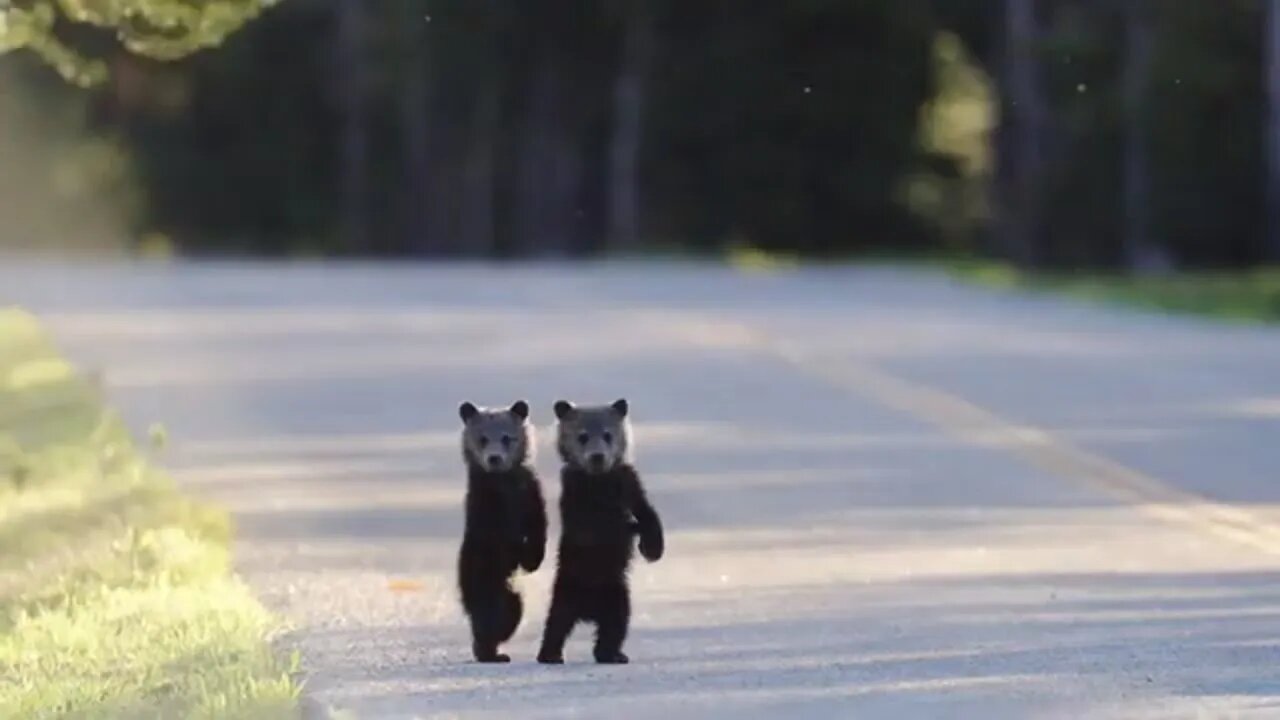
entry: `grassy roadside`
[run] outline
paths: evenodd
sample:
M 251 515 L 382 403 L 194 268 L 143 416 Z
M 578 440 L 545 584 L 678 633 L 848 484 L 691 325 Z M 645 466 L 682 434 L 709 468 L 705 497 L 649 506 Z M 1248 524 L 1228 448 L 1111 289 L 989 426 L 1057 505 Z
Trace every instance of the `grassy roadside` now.
M 991 288 L 1054 292 L 1080 300 L 1128 305 L 1153 310 L 1210 317 L 1222 320 L 1247 323 L 1270 323 L 1280 321 L 1280 267 L 1247 271 L 1174 273 L 1166 276 L 1134 277 L 1117 274 L 1079 274 L 1027 273 L 1001 263 L 986 261 L 949 261 L 938 264 L 951 277 Z
M 839 261 L 835 264 L 909 267 L 939 272 L 958 280 L 993 289 L 1054 293 L 1084 301 L 1124 305 L 1166 312 L 1202 316 L 1240 323 L 1280 323 L 1280 267 L 1218 272 L 1183 272 L 1160 276 L 1137 277 L 1114 273 L 1033 273 L 1020 270 L 1006 263 L 982 259 L 892 256 L 868 256 Z M 804 266 L 806 262 L 794 256 L 767 252 L 745 247 L 730 249 L 721 255 L 722 262 L 743 273 L 765 273 L 789 270 Z
M 141 717 L 280 718 L 295 716 L 297 686 L 291 679 L 292 666 L 275 657 L 267 643 L 278 624 L 230 571 L 230 521 L 224 513 L 183 498 L 169 478 L 148 464 L 119 419 L 105 409 L 94 387 L 61 359 L 34 321 L 21 311 L 0 309 L 0 718 L 126 718 Z

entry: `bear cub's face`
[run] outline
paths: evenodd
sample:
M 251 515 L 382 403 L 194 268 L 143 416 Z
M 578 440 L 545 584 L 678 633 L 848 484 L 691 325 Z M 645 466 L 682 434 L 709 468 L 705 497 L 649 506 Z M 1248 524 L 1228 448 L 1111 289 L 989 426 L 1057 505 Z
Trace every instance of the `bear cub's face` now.
M 505 409 L 480 408 L 469 402 L 461 403 L 459 414 L 463 422 L 462 443 L 464 458 L 469 464 L 494 473 L 506 472 L 527 461 L 532 447 L 532 426 L 528 423 L 529 405 L 521 399 Z
M 555 402 L 554 409 L 558 421 L 557 444 L 560 455 L 565 463 L 594 474 L 607 473 L 619 464 L 628 461 L 631 436 L 628 404 L 625 399 L 619 399 L 610 405 L 600 406 L 577 406 L 570 402 L 562 400 Z

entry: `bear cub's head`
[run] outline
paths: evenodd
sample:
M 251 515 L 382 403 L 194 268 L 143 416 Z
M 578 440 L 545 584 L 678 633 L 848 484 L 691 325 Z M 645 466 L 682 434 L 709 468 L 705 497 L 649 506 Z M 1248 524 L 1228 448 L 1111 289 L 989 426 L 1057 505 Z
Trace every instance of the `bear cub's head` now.
M 570 402 L 562 400 L 555 402 L 554 409 L 557 420 L 557 445 L 560 456 L 565 463 L 594 474 L 607 473 L 620 464 L 630 462 L 631 427 L 628 415 L 628 402 L 624 399 L 619 399 L 610 405 L 596 406 L 577 406 Z
M 529 461 L 534 447 L 533 436 L 533 426 L 528 422 L 529 408 L 528 403 L 520 399 L 508 408 L 481 408 L 470 402 L 463 402 L 459 408 L 459 414 L 463 422 L 462 445 L 464 459 L 468 465 L 493 473 L 507 472 Z

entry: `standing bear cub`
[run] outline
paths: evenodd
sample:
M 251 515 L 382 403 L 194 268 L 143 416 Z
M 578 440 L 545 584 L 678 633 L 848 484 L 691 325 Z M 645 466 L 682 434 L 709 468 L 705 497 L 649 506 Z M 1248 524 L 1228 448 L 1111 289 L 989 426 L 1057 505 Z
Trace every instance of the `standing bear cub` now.
M 509 583 L 518 566 L 531 573 L 539 568 L 545 556 L 547 517 L 539 479 L 532 467 L 533 429 L 528 421 L 529 405 L 519 400 L 507 409 L 481 409 L 467 401 L 458 408 L 463 423 L 462 448 L 468 474 L 465 508 L 465 527 L 458 560 L 458 579 L 462 605 L 470 620 L 475 661 L 509 663 L 510 657 L 497 649 L 515 633 L 523 613 L 522 599 Z
M 640 555 L 652 563 L 662 558 L 665 538 L 659 516 L 649 502 L 639 476 L 630 459 L 630 426 L 627 400 L 620 399 L 608 406 L 578 407 L 567 401 L 558 401 L 554 407 L 558 423 L 557 447 L 563 463 L 561 474 L 562 492 L 560 502 L 562 531 L 558 552 L 558 567 L 538 661 L 551 664 L 562 663 L 564 645 L 577 621 L 595 622 L 597 629 L 594 654 L 597 663 L 622 664 L 630 660 L 621 650 L 628 630 L 631 609 L 627 574 L 633 555 L 634 538 L 638 534 Z

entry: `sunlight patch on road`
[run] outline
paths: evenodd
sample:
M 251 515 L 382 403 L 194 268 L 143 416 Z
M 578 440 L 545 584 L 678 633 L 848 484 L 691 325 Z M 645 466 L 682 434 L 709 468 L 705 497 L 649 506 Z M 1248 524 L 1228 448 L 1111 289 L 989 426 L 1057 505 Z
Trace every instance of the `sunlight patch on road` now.
M 1094 487 L 1147 515 L 1169 523 L 1185 526 L 1272 556 L 1280 556 L 1280 527 L 1237 506 L 1211 501 L 1099 455 L 1093 454 L 1042 428 L 1007 420 L 987 409 L 958 396 L 893 375 L 872 364 L 825 352 L 819 354 L 777 339 L 741 323 L 708 319 L 690 321 L 689 338 L 711 337 L 716 345 L 731 339 L 753 349 L 782 360 L 798 370 L 822 378 L 830 384 L 936 426 L 948 435 L 974 443 L 974 438 L 996 438 L 1002 448 L 1059 477 Z
M 1234 416 L 1271 419 L 1280 418 L 1280 397 L 1259 397 L 1245 400 L 1230 404 L 1224 409 L 1226 413 Z
M 307 459 L 377 453 L 380 458 L 390 453 L 426 452 L 460 446 L 458 432 L 433 432 L 407 433 L 269 435 L 203 440 L 183 440 L 173 446 L 183 460 L 204 463 L 242 459 L 258 462 L 269 462 L 277 458 L 296 463 Z

